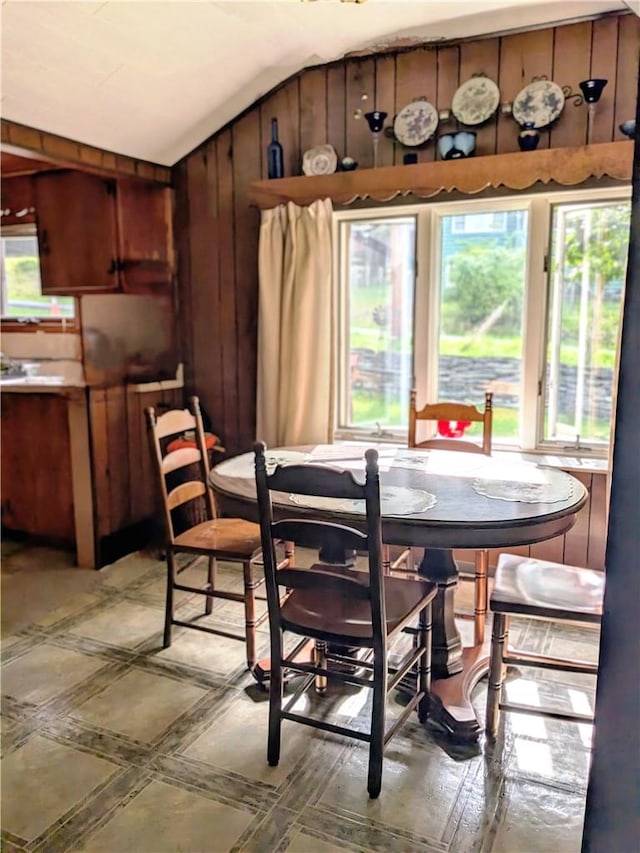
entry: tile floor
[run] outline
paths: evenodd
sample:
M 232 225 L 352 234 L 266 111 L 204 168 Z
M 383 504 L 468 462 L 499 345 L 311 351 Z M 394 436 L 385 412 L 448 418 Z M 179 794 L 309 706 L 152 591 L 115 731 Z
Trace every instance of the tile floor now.
M 285 723 L 280 766 L 271 769 L 266 762 L 267 700 L 245 670 L 243 644 L 179 628 L 170 649 L 161 649 L 164 564 L 144 555 L 132 555 L 97 573 L 75 569 L 76 585 L 60 552 L 3 542 L 2 733 L 2 849 L 6 851 L 141 853 L 224 851 L 318 853 L 337 851 L 526 853 L 580 850 L 591 727 L 516 715 L 506 717 L 497 747 L 452 748 L 438 729 L 411 721 L 391 742 L 386 750 L 382 795 L 371 802 L 366 795 L 367 745 Z M 560 682 L 534 682 L 514 676 L 508 688 L 534 703 L 541 694 L 577 708 L 592 701 L 592 689 L 585 677 L 565 675 Z M 524 620 L 517 625 L 520 643 L 536 650 L 572 646 L 596 655 L 598 634 L 588 629 L 570 628 L 552 635 L 543 624 Z M 363 714 L 363 698 L 356 691 L 316 701 L 343 720 Z M 226 603 L 215 608 L 213 618 L 238 625 L 238 610 Z M 486 687 L 482 681 L 476 691 L 477 711 L 482 714 Z M 261 634 L 262 651 L 268 647 L 267 633 Z

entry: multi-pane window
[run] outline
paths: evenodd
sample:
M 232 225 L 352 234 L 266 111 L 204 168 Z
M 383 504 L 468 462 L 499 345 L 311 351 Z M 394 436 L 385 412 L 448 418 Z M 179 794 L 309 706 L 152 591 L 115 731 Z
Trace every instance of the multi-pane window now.
M 41 294 L 41 286 L 38 243 L 35 225 L 20 225 L 3 228 L 0 238 L 1 253 L 0 257 L 2 318 L 29 319 L 35 318 L 52 319 L 73 318 L 75 313 L 75 301 L 73 297 L 50 296 Z
M 550 295 L 547 330 L 544 438 L 582 445 L 609 442 L 614 388 L 614 375 L 628 247 L 630 209 L 629 202 L 554 204 L 550 272 Z
M 527 449 L 555 445 L 604 452 L 609 443 L 616 357 L 629 231 L 629 191 L 616 189 L 483 201 L 473 200 L 380 211 L 337 212 L 341 335 L 337 435 L 406 438 L 409 391 L 415 385 L 419 403 L 450 399 L 482 406 L 486 390 L 494 394 L 494 443 Z

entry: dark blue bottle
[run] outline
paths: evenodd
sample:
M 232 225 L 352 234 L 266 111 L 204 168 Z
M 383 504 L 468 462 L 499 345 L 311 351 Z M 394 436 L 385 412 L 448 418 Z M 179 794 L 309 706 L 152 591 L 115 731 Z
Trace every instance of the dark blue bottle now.
M 268 163 L 268 179 L 282 178 L 284 176 L 283 159 L 283 151 L 282 146 L 278 140 L 278 125 L 276 117 L 271 119 L 271 131 L 272 139 L 267 149 Z

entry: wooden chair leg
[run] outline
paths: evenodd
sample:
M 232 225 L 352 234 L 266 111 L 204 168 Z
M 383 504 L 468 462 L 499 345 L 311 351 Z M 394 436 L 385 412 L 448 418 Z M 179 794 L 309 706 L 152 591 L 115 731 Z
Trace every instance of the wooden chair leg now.
M 505 673 L 505 667 L 503 661 L 504 650 L 508 641 L 508 632 L 509 618 L 504 614 L 494 612 L 492 633 L 490 667 L 488 677 L 488 682 L 485 731 L 488 737 L 495 738 L 499 720 L 499 705 L 501 697 Z
M 208 560 L 207 586 L 208 590 L 212 594 L 207 596 L 206 599 L 205 611 L 206 615 L 210 615 L 213 609 L 214 599 L 213 594 L 215 590 L 216 560 L 214 557 L 209 557 Z
M 314 644 L 314 650 L 313 654 L 314 660 L 314 665 L 318 667 L 326 668 L 327 664 L 326 656 L 327 646 L 326 642 L 317 639 Z M 326 693 L 327 687 L 327 677 L 323 675 L 315 675 L 315 687 L 316 693 L 323 695 Z
M 388 545 L 383 544 L 382 549 L 382 571 L 384 575 L 389 575 L 391 571 L 390 549 Z
M 253 576 L 253 564 L 249 561 L 243 562 L 244 588 L 245 626 L 245 635 L 247 659 L 248 668 L 251 670 L 256 662 L 256 623 L 255 600 L 255 591 L 258 585 Z
M 374 680 L 371 725 L 371 738 L 369 752 L 369 758 L 367 790 L 371 799 L 377 798 L 381 790 L 383 762 L 387 681 L 387 662 L 383 654 L 374 654 L 373 669 Z
M 167 582 L 164 631 L 163 644 L 163 648 L 168 648 L 171 644 L 172 625 L 174 613 L 174 585 L 176 577 L 176 568 L 175 557 L 172 551 L 168 549 L 166 557 L 167 561 Z
M 269 685 L 269 711 L 268 734 L 268 765 L 277 766 L 279 762 L 281 739 L 281 714 L 283 690 L 282 652 L 283 642 L 282 631 L 278 631 L 279 638 L 278 643 L 274 642 L 274 636 L 272 630 L 271 643 L 271 665 Z
M 488 559 L 489 555 L 487 550 L 482 550 L 475 553 L 474 610 L 474 644 L 478 645 L 484 642 L 488 596 Z

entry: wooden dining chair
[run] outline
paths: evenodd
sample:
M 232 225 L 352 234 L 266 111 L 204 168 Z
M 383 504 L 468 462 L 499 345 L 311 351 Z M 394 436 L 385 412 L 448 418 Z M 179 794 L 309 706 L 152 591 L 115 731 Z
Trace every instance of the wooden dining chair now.
M 162 501 L 166 540 L 167 578 L 164 647 L 170 647 L 173 624 L 239 640 L 246 643 L 247 664 L 250 669 L 256 661 L 256 629 L 266 617 L 256 618 L 255 590 L 262 581 L 262 571 L 256 580 L 253 566 L 260 557 L 260 531 L 258 525 L 241 519 L 217 517 L 214 497 L 208 483 L 210 469 L 199 399 L 194 395 L 190 400 L 191 410 L 170 410 L 158 416 L 152 407 L 145 409 L 150 445 L 155 467 L 157 485 Z M 175 590 L 205 597 L 204 615 L 211 615 L 215 598 L 239 602 L 244 605 L 245 632 L 242 636 L 214 626 L 200 624 L 197 619 L 185 620 L 176 617 Z M 206 582 L 201 588 L 179 583 L 179 574 L 195 562 L 182 565 L 176 559 L 177 554 L 188 554 L 207 558 Z M 216 587 L 216 564 L 219 559 L 241 568 L 244 587 L 243 594 Z M 186 433 L 190 441 L 167 453 L 167 446 Z M 176 517 L 182 509 L 181 528 Z
M 271 659 L 270 695 L 267 758 L 271 767 L 279 763 L 282 720 L 286 720 L 362 740 L 369 744 L 368 793 L 372 799 L 379 795 L 382 782 L 383 751 L 386 743 L 415 709 L 421 722 L 426 719 L 429 701 L 431 632 L 431 603 L 436 593 L 436 585 L 421 579 L 413 580 L 383 576 L 378 451 L 366 450 L 366 481 L 361 485 L 350 472 L 312 464 L 279 466 L 269 475 L 265 465 L 265 444 L 255 445 L 256 479 L 270 625 Z M 369 688 L 373 693 L 369 732 L 339 725 L 292 708 L 314 684 L 323 692 L 335 682 Z M 342 566 L 318 562 L 307 568 L 291 565 L 278 571 L 274 543 L 281 539 L 318 549 L 329 543 L 333 549 L 366 553 L 369 571 L 355 571 Z M 362 531 L 345 524 L 318 520 L 312 502 L 319 497 L 363 502 Z M 397 719 L 386 729 L 386 697 L 412 668 L 418 670 L 410 700 Z M 291 516 L 275 520 L 271 492 L 293 494 L 301 498 Z M 389 647 L 403 632 L 411 634 L 413 641 L 399 662 L 392 666 L 389 660 Z M 283 707 L 283 670 L 302 674 L 304 678 Z M 304 638 L 285 655 L 283 637 L 286 631 Z M 310 638 L 314 641 L 313 663 L 299 659 Z M 358 650 L 357 669 L 352 658 L 345 657 L 344 649 Z M 290 590 L 281 601 L 278 588 Z
M 601 623 L 605 580 L 604 573 L 573 566 L 503 553 L 499 558 L 490 603 L 493 619 L 490 664 L 486 712 L 486 734 L 495 739 L 501 710 L 545 716 L 577 722 L 593 722 L 593 715 L 574 712 L 567 712 L 540 705 L 527 705 L 503 700 L 503 691 L 506 669 L 508 665 L 597 675 L 597 664 L 573 659 L 530 653 L 509 647 L 509 624 L 511 615 L 537 618 L 554 622 Z
M 410 395 L 408 442 L 409 448 L 425 448 L 457 451 L 490 455 L 492 447 L 492 425 L 493 413 L 491 392 L 486 392 L 484 408 L 480 409 L 472 405 L 453 402 L 441 402 L 425 405 L 418 409 L 416 389 L 412 389 Z M 488 550 L 476 550 L 474 556 L 474 643 L 478 644 L 484 641 L 487 607 L 488 585 Z M 482 423 L 482 437 L 480 443 L 459 437 L 436 437 L 435 433 L 421 440 L 417 439 L 418 423 L 429 422 L 436 424 L 443 422 L 451 427 L 449 433 L 463 433 L 467 425 L 474 423 Z M 388 550 L 385 545 L 385 563 L 391 570 L 396 572 L 415 571 L 412 549 L 405 549 L 392 563 L 388 555 Z M 456 614 L 465 617 L 464 613 Z

